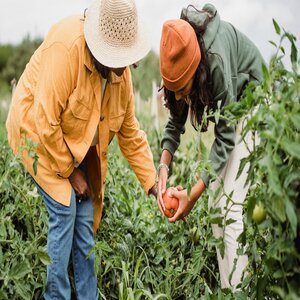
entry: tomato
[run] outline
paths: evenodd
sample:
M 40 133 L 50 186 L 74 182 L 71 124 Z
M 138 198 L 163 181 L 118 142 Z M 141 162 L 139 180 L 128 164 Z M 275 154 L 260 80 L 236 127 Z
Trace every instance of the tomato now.
M 172 188 L 168 188 L 164 194 L 163 197 L 163 201 L 165 206 L 165 210 L 164 212 L 165 216 L 169 217 L 170 218 L 174 216 L 177 210 L 179 205 L 179 201 L 178 199 L 174 197 L 170 197 L 169 195 Z
M 255 223 L 259 224 L 265 220 L 266 218 L 266 212 L 264 206 L 260 203 L 259 203 L 255 205 L 252 215 L 252 219 Z

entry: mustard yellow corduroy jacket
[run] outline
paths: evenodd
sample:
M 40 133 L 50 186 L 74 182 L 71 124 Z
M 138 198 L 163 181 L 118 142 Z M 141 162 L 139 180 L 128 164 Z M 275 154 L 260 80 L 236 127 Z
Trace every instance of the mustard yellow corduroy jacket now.
M 107 167 L 107 152 L 109 143 L 116 133 L 121 151 L 130 164 L 147 193 L 155 182 L 155 169 L 151 152 L 144 132 L 140 130 L 134 111 L 134 101 L 130 69 L 128 67 L 120 78 L 111 72 L 107 82 L 104 99 L 101 99 L 101 79 L 93 64 L 86 46 L 83 29 L 84 19 L 80 16 L 73 16 L 63 20 L 52 27 L 41 46 L 35 51 L 19 81 L 14 94 L 6 123 L 9 143 L 15 153 L 19 152 L 22 141 L 25 136 L 38 144 L 36 152 L 39 157 L 36 176 L 33 169 L 33 160 L 26 151 L 22 151 L 22 160 L 25 167 L 37 182 L 53 199 L 66 206 L 70 205 L 71 187 L 68 177 L 72 172 L 76 162 L 80 163 L 86 156 L 94 206 L 94 231 L 98 228 L 102 212 L 102 205 Z M 90 148 L 97 126 L 99 131 L 99 142 L 97 146 Z

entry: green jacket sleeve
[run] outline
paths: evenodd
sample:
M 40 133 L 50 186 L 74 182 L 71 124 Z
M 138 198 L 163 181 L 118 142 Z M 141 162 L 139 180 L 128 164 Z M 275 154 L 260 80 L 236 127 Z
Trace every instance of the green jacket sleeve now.
M 172 155 L 173 156 L 175 152 L 178 148 L 180 141 L 181 134 L 184 134 L 185 130 L 185 124 L 187 119 L 188 113 L 188 105 L 184 102 L 182 111 L 181 112 L 178 116 L 174 116 L 170 115 L 169 119 L 165 127 L 163 135 L 163 138 L 161 142 L 161 146 L 162 150 L 168 150 Z

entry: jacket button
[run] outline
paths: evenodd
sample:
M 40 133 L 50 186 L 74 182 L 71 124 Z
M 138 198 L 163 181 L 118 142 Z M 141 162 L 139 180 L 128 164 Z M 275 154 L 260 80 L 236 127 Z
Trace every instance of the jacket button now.
M 103 121 L 105 117 L 103 116 L 101 116 L 100 119 L 100 121 Z
M 106 184 L 106 180 L 103 180 L 103 184 L 105 185 Z
M 105 158 L 107 154 L 105 151 L 104 152 L 103 150 L 102 154 Z

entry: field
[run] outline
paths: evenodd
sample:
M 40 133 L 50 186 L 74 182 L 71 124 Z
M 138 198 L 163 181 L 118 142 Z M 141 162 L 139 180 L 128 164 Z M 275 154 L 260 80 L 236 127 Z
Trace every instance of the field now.
M 277 54 L 264 69 L 264 81 L 256 88 L 249 86 L 242 101 L 229 106 L 225 114 L 229 122 L 234 122 L 247 114 L 251 116 L 243 133 L 256 131 L 261 141 L 243 164 L 250 163 L 249 178 L 250 189 L 243 207 L 245 231 L 239 238 L 240 245 L 238 255 L 247 254 L 249 259 L 245 278 L 236 291 L 221 289 L 215 249 L 224 250 L 224 240 L 213 238 L 211 224 L 217 224 L 223 228 L 228 224 L 220 216 L 220 211 L 208 207 L 209 189 L 201 198 L 185 222 L 171 224 L 159 212 L 155 199 L 146 197 L 135 176 L 122 156 L 115 141 L 110 145 L 107 183 L 104 211 L 100 229 L 96 236 L 96 269 L 99 289 L 102 299 L 294 299 L 300 298 L 300 232 L 299 228 L 300 214 L 300 77 L 298 71 L 298 58 L 293 36 L 284 33 L 282 38 L 290 40 L 292 69 L 287 71 L 281 62 L 281 43 L 277 47 Z M 49 258 L 46 252 L 47 212 L 29 176 L 23 169 L 18 159 L 11 154 L 5 135 L 4 123 L 9 95 L 1 102 L 0 149 L 0 299 L 42 299 L 46 270 Z M 196 173 L 203 169 L 209 169 L 207 151 L 213 139 L 212 128 L 205 136 L 196 134 L 189 125 L 181 146 L 175 157 L 169 184 L 174 185 L 180 184 L 186 187 L 192 184 Z M 159 161 L 161 130 L 153 130 L 153 120 L 140 113 L 139 118 L 142 128 L 146 131 L 156 165 Z M 265 216 L 259 220 L 252 215 L 256 205 L 262 206 Z M 166 112 L 160 118 L 161 128 L 166 120 Z M 70 274 L 72 279 L 72 269 L 70 264 Z

